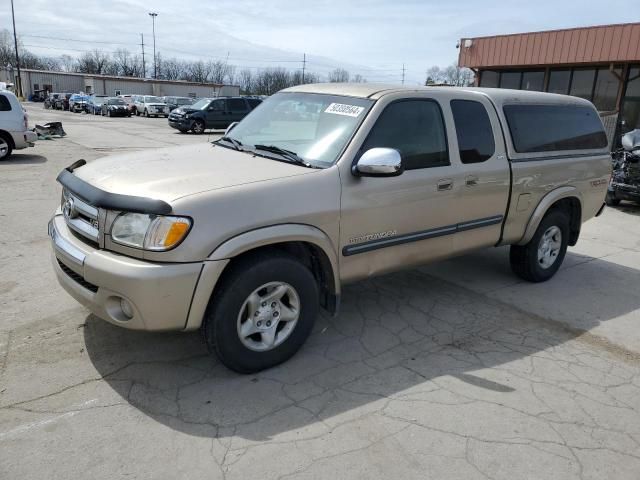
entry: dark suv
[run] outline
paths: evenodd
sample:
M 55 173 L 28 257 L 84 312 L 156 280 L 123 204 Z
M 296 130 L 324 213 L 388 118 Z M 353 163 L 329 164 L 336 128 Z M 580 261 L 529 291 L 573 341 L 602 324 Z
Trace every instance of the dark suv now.
M 202 133 L 207 129 L 226 129 L 231 123 L 241 121 L 247 114 L 261 103 L 261 99 L 238 97 L 226 97 L 222 98 L 207 98 L 201 99 L 192 105 L 180 107 L 172 111 L 168 120 L 170 126 L 184 133 L 190 130 L 196 133 Z

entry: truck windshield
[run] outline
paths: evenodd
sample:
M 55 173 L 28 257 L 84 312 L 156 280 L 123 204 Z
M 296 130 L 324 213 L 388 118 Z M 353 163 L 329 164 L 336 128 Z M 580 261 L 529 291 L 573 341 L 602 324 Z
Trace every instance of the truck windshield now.
M 279 93 L 266 100 L 246 117 L 230 132 L 229 137 L 240 142 L 244 149 L 251 148 L 257 145 L 275 147 L 293 152 L 313 166 L 324 168 L 333 165 L 361 123 L 374 102 L 369 99 L 309 93 Z

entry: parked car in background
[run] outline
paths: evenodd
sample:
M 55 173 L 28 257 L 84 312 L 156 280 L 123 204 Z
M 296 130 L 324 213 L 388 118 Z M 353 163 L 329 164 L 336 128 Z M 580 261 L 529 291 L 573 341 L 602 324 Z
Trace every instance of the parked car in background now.
M 136 108 L 136 115 L 142 115 L 147 117 L 154 116 L 154 117 L 161 116 L 168 117 L 169 113 L 169 110 L 167 106 L 160 97 L 146 95 L 137 97 L 135 104 Z
M 131 114 L 126 103 L 122 98 L 116 97 L 105 98 L 101 108 L 101 115 L 110 117 L 114 116 L 124 116 L 131 117 Z
M 240 121 L 252 110 L 262 102 L 261 99 L 238 97 L 215 98 L 217 99 L 207 98 L 201 99 L 192 105 L 180 107 L 174 110 L 169 116 L 169 125 L 183 133 L 191 130 L 195 133 L 202 133 L 207 129 L 225 129 L 232 123 Z
M 146 330 L 200 330 L 209 347 L 228 368 L 247 374 L 277 365 L 294 355 L 311 333 L 320 308 L 335 315 L 346 284 L 493 246 L 509 246 L 513 273 L 527 281 L 540 282 L 552 279 L 562 264 L 568 247 L 577 244 L 582 224 L 602 212 L 612 167 L 607 136 L 597 111 L 589 101 L 576 97 L 520 90 L 443 87 L 385 87 L 363 84 L 315 84 L 288 88 L 272 96 L 212 146 L 204 142 L 186 146 L 115 155 L 88 163 L 78 160 L 56 177 L 64 188 L 60 206 L 49 223 L 55 273 L 62 287 L 95 315 L 123 328 Z M 289 110 L 293 119 L 300 112 L 317 112 L 288 122 L 277 119 Z
M 622 148 L 617 150 L 612 153 L 613 165 L 613 171 L 606 198 L 607 205 L 614 206 L 619 205 L 622 200 L 630 201 L 640 204 L 640 129 L 636 129 L 626 133 L 621 140 Z
M 36 133 L 30 130 L 28 124 L 28 116 L 16 96 L 12 92 L 5 90 L 0 90 L 0 160 L 5 160 L 11 155 L 13 150 L 26 148 L 32 146 L 37 139 Z
M 122 98 L 123 100 L 127 105 L 128 110 L 132 115 L 136 113 L 136 110 L 134 100 L 135 95 L 131 95 L 127 94 L 125 95 L 119 95 L 119 98 Z
M 102 105 L 108 96 L 99 96 L 93 95 L 95 96 L 90 96 L 87 102 L 87 113 L 98 115 L 102 114 Z
M 179 107 L 184 106 L 192 105 L 196 100 L 196 99 L 188 97 L 165 96 L 163 98 L 165 103 L 168 107 L 170 112 Z
M 49 93 L 47 97 L 46 97 L 44 101 L 43 108 L 48 109 L 55 108 L 55 103 L 57 99 L 60 95 L 60 93 Z
M 56 98 L 54 109 L 68 111 L 69 109 L 69 101 L 70 97 L 74 94 L 70 93 L 66 92 L 67 93 L 62 93 Z
M 82 94 L 73 94 L 69 99 L 69 111 L 76 113 L 86 112 L 86 107 L 89 96 Z

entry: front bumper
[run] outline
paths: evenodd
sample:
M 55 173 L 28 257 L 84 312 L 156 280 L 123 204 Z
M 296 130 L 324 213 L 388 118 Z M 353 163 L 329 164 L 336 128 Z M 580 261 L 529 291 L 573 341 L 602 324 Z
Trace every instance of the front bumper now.
M 199 326 L 213 287 L 224 265 L 212 265 L 217 262 L 173 263 L 154 263 L 135 259 L 93 247 L 74 236 L 68 228 L 62 215 L 57 214 L 50 221 L 48 227 L 53 249 L 53 264 L 59 283 L 73 297 L 97 316 L 113 324 L 131 329 L 152 331 L 193 329 Z M 129 318 L 122 308 L 122 298 L 129 302 L 133 315 Z
M 631 185 L 620 183 L 612 183 L 609 188 L 609 190 L 613 195 L 616 199 L 636 202 L 640 202 L 640 186 Z
M 188 118 L 184 117 L 180 118 L 170 117 L 168 121 L 170 127 L 181 130 L 187 130 L 191 129 L 192 125 L 192 120 Z

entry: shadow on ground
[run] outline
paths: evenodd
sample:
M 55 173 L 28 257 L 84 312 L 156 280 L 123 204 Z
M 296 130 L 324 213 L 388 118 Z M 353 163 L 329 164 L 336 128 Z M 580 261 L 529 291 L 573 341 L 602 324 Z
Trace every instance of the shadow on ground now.
M 449 376 L 498 396 L 500 404 L 518 403 L 517 386 L 476 376 L 473 371 L 507 364 L 563 344 L 583 333 L 523 312 L 494 300 L 421 273 L 414 271 L 386 276 L 349 287 L 344 292 L 342 313 L 336 318 L 320 317 L 310 339 L 294 358 L 282 365 L 256 375 L 238 375 L 226 369 L 208 354 L 199 334 L 153 334 L 120 329 L 91 316 L 87 318 L 84 335 L 87 351 L 95 367 L 114 390 L 136 408 L 167 426 L 197 436 L 222 437 L 236 435 L 250 440 L 261 441 L 310 424 L 327 425 L 336 419 L 363 414 L 368 408 L 379 409 L 381 402 L 433 388 L 432 379 Z M 591 265 L 604 264 L 609 274 L 637 281 L 637 270 L 593 259 Z M 608 319 L 640 307 L 640 297 L 635 296 L 624 303 L 612 304 Z M 607 280 L 601 280 L 602 295 L 609 295 Z M 606 319 L 590 318 L 591 328 Z
M 8 164 L 12 165 L 27 164 L 36 164 L 45 163 L 47 160 L 47 158 L 41 155 L 18 153 L 14 152 L 8 159 L 0 161 L 0 166 Z

